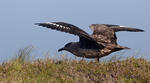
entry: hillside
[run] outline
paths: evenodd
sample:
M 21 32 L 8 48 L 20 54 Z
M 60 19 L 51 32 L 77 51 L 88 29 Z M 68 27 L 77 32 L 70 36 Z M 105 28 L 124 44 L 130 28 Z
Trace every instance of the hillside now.
M 64 58 L 60 59 L 61 60 L 56 60 L 49 58 L 34 60 L 29 59 L 31 58 L 32 47 L 28 47 L 26 48 L 20 49 L 18 53 L 15 58 L 11 58 L 13 59 L 0 64 L 0 83 L 150 83 L 150 61 L 140 58 L 141 59 L 129 58 L 125 60 L 117 60 L 116 58 L 112 58 L 106 62 L 105 61 L 99 62 L 84 60 L 77 60 L 79 59 L 72 60 Z
M 0 83 L 88 83 L 86 82 L 93 83 L 139 83 L 150 83 L 150 62 L 147 61 L 143 59 L 137 59 L 131 58 L 127 60 L 121 61 L 112 62 L 104 63 L 100 62 L 100 63 L 89 61 L 79 60 L 81 61 L 73 60 L 63 60 L 57 61 L 49 59 L 32 61 L 26 62 L 23 61 L 18 58 L 18 59 L 4 63 L 0 65 Z

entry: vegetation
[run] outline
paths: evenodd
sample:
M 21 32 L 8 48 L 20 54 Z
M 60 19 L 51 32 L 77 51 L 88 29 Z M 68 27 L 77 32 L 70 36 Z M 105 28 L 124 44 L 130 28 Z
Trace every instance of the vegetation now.
M 29 60 L 29 57 L 31 48 L 24 48 L 26 49 L 21 49 L 18 54 L 15 58 L 7 62 L 2 63 L 0 66 L 0 83 L 150 83 L 150 62 L 143 59 L 139 59 L 131 58 L 125 60 L 117 61 L 111 61 L 106 63 L 102 62 L 97 63 L 99 62 L 80 60 L 71 60 L 67 59 L 57 60 L 53 60 L 49 58 L 36 60 Z

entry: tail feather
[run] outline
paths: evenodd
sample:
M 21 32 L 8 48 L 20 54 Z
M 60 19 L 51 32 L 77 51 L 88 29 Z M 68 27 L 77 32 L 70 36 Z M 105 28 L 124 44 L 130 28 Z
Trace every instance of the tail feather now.
M 125 49 L 131 49 L 131 48 L 118 45 L 117 45 L 114 50 L 117 51 L 119 51 Z
M 131 28 L 122 26 L 119 27 L 112 27 L 112 28 L 115 32 L 122 31 L 137 32 L 144 32 L 144 30 L 135 28 Z
M 132 49 L 128 47 L 127 47 L 123 47 L 123 49 Z

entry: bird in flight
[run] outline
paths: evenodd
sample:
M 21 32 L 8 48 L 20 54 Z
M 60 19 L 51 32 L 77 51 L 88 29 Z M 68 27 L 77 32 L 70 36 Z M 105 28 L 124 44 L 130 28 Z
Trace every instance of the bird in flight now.
M 132 28 L 118 25 L 104 24 L 91 24 L 90 27 L 93 31 L 93 32 L 90 36 L 88 33 L 76 26 L 68 23 L 62 22 L 47 22 L 45 23 L 38 23 L 34 24 L 37 25 L 48 28 L 59 31 L 68 33 L 79 36 L 79 42 L 71 42 L 67 43 L 64 47 L 59 49 L 58 51 L 62 51 L 65 50 L 70 52 L 76 56 L 80 57 L 91 58 L 95 58 L 98 62 L 99 60 L 99 58 L 106 56 L 113 52 L 119 51 L 125 49 L 130 49 L 130 48 L 118 45 L 117 42 L 117 37 L 115 32 L 123 31 L 136 32 L 144 32 L 144 30 L 140 29 Z

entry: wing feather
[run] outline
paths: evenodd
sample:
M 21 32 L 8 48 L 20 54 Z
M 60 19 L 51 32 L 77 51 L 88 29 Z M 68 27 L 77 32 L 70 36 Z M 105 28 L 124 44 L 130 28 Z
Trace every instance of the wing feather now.
M 116 32 L 120 31 L 124 31 L 135 32 L 144 32 L 144 30 L 135 28 L 133 28 L 125 26 L 116 25 L 110 24 L 102 24 L 112 29 Z
M 123 26 L 118 26 L 120 27 L 111 27 L 115 32 L 122 31 L 137 32 L 144 32 L 144 30 L 140 29 L 127 27 Z
M 81 29 L 76 26 L 73 25 L 68 23 L 60 22 L 48 22 L 46 23 L 36 23 L 36 25 L 37 25 L 49 28 L 60 31 L 68 33 L 79 36 L 80 38 L 80 42 L 87 45 L 90 44 L 92 44 L 94 46 L 98 46 L 100 48 L 105 48 L 103 46 L 99 44 L 87 33 Z
M 97 42 L 107 44 L 112 43 L 113 44 L 117 44 L 117 38 L 115 32 L 122 31 L 137 32 L 144 32 L 144 30 L 135 28 L 132 28 L 124 26 L 117 25 L 107 24 L 93 24 L 89 27 L 93 30 L 93 34 L 92 35 L 94 39 L 96 39 Z

